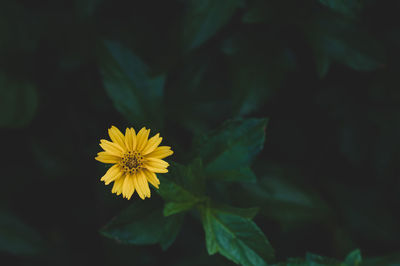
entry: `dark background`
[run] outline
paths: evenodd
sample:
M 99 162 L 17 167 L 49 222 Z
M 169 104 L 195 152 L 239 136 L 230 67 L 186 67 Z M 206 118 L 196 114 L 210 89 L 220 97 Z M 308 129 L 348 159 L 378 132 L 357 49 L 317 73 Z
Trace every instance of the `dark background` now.
M 175 152 L 172 160 L 186 163 L 193 137 L 213 129 L 228 118 L 239 117 L 269 117 L 264 149 L 253 165 L 258 177 L 282 178 L 291 184 L 282 191 L 284 199 L 265 205 L 255 221 L 269 239 L 276 252 L 277 262 L 292 257 L 303 257 L 307 251 L 342 260 L 353 249 L 360 248 L 364 258 L 386 256 L 399 252 L 400 242 L 399 212 L 400 196 L 400 72 L 400 31 L 398 25 L 399 1 L 238 0 L 170 1 L 113 1 L 109 0 L 53 1 L 21 1 L 1 0 L 0 6 L 0 133 L 2 142 L 0 200 L 0 265 L 180 265 L 229 264 L 222 256 L 207 256 L 202 228 L 193 218 L 188 218 L 175 243 L 164 253 L 158 245 L 142 246 L 121 245 L 100 235 L 98 230 L 130 202 L 112 194 L 99 180 L 106 168 L 94 159 L 100 138 L 107 138 L 105 130 L 113 124 L 120 128 L 148 126 L 161 134 Z M 165 77 L 160 106 L 142 98 L 138 100 L 152 112 L 152 116 L 129 120 L 116 101 L 113 88 L 106 88 L 102 74 L 108 66 L 104 40 L 119 43 L 146 63 L 150 77 Z M 246 194 L 237 194 L 237 206 L 246 202 Z

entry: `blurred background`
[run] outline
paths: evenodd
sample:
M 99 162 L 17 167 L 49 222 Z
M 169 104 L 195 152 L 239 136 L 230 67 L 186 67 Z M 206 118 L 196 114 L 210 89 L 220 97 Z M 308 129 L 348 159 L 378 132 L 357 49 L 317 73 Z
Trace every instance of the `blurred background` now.
M 111 193 L 111 189 L 99 181 L 107 167 L 94 160 L 100 138 L 107 138 L 107 128 L 114 125 L 120 128 L 147 126 L 164 137 L 163 144 L 172 146 L 175 153 L 171 160 L 185 164 L 192 149 L 193 138 L 217 127 L 227 119 L 238 117 L 269 117 L 264 148 L 252 165 L 263 191 L 257 202 L 261 209 L 255 220 L 274 247 L 277 262 L 311 252 L 341 260 L 352 250 L 359 248 L 364 258 L 383 258 L 376 265 L 400 264 L 400 219 L 399 215 L 400 193 L 400 29 L 398 25 L 399 2 L 371 0 L 186 0 L 159 1 L 63 0 L 1 0 L 0 6 L 0 134 L 2 141 L 0 201 L 0 265 L 233 265 L 221 255 L 208 256 L 202 226 L 192 216 L 187 218 L 174 244 L 165 252 L 157 245 L 122 245 L 101 235 L 99 231 L 112 217 L 132 203 Z M 252 207 L 255 187 L 244 185 L 245 190 L 238 191 L 233 206 Z M 236 192 L 234 185 L 226 184 L 226 188 Z

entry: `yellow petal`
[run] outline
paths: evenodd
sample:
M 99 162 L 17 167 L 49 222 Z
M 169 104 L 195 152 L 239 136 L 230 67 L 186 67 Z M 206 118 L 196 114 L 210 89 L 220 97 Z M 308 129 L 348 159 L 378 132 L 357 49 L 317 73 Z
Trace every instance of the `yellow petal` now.
M 122 193 L 122 189 L 125 178 L 124 176 L 121 177 L 115 180 L 112 190 L 112 193 L 114 193 L 118 195 L 120 195 Z
M 122 190 L 123 196 L 129 200 L 133 194 L 135 189 L 135 187 L 133 181 L 133 176 L 131 175 L 127 175 L 124 181 Z
M 108 130 L 108 132 L 110 137 L 113 142 L 118 144 L 119 145 L 124 149 L 125 149 L 124 135 L 121 132 L 117 127 L 113 126 Z
M 104 152 L 99 152 L 97 157 L 95 157 L 95 159 L 101 162 L 106 163 L 117 163 L 119 162 L 121 158 L 117 156 L 109 154 L 110 153 Z
M 148 141 L 148 137 L 150 132 L 150 129 L 148 130 L 144 127 L 138 132 L 137 137 L 137 143 L 136 150 L 140 152 L 141 152 L 146 145 Z
M 139 185 L 138 180 L 138 175 L 135 175 L 133 178 L 133 182 L 136 190 L 141 199 L 144 200 L 145 198 L 145 192 L 143 191 L 141 186 Z
M 169 166 L 169 163 L 168 163 L 163 160 L 155 158 L 146 158 L 145 165 L 147 165 L 151 167 L 158 168 L 165 168 Z
M 136 147 L 136 134 L 134 129 L 132 128 L 127 128 L 125 134 L 125 143 L 129 151 L 134 151 Z
M 173 154 L 173 152 L 169 146 L 160 146 L 155 149 L 155 150 L 145 156 L 149 158 L 151 157 L 154 158 L 162 159 L 169 156 Z
M 112 155 L 118 156 L 120 157 L 122 156 L 124 152 L 124 148 L 120 147 L 120 145 L 116 143 L 115 143 L 102 139 L 100 142 L 100 146 L 107 152 Z
M 145 195 L 146 196 L 150 198 L 151 195 L 150 190 L 147 179 L 143 171 L 139 171 L 137 175 L 138 179 L 138 183 Z
M 146 169 L 143 169 L 143 171 L 149 183 L 150 183 L 155 187 L 158 189 L 159 187 L 160 182 L 155 173 L 152 172 Z
M 104 181 L 106 185 L 110 184 L 113 181 L 122 176 L 123 173 L 120 168 L 118 164 L 116 164 L 111 167 L 110 167 L 106 173 L 101 179 L 101 181 Z
M 168 169 L 164 168 L 157 168 L 149 166 L 145 164 L 144 167 L 148 170 L 155 173 L 167 173 L 168 171 Z
M 159 137 L 159 133 L 156 134 L 156 135 L 149 139 L 145 147 L 141 153 L 144 155 L 150 153 L 155 150 L 160 143 L 161 143 L 162 139 L 163 138 Z

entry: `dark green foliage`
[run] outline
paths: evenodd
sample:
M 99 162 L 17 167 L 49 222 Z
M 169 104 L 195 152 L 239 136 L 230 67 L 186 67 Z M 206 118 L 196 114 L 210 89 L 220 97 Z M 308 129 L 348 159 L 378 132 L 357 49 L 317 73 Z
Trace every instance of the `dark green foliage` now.
M 370 266 L 377 265 L 382 265 L 395 266 L 400 265 L 400 255 L 398 252 L 397 254 L 393 254 L 385 256 L 369 258 L 364 260 L 363 261 L 362 265 Z
M 106 41 L 103 49 L 99 49 L 100 65 L 103 78 L 104 86 L 110 97 L 113 101 L 116 108 L 125 116 L 127 120 L 139 124 L 154 125 L 160 128 L 162 118 L 163 114 L 161 105 L 163 93 L 164 82 L 165 78 L 163 75 L 152 77 L 149 68 L 136 56 L 130 51 L 119 44 L 114 42 Z
M 187 3 L 186 12 L 183 21 L 183 41 L 184 49 L 190 50 L 198 47 L 214 35 L 223 27 L 227 24 L 235 12 L 242 2 L 242 0 L 222 0 L 218 1 L 208 0 L 189 0 L 185 2 Z
M 146 201 L 140 204 L 139 203 L 133 204 L 116 217 L 100 231 L 102 234 L 123 243 L 134 244 L 139 244 L 143 245 L 160 243 L 161 246 L 165 249 L 171 245 L 175 239 L 180 229 L 183 219 L 183 215 L 173 215 L 165 218 L 162 213 L 162 209 L 160 203 L 155 200 L 152 201 Z
M 177 164 L 173 164 L 171 167 L 170 172 L 166 177 L 160 176 L 160 182 L 162 183 L 158 192 L 166 202 L 164 209 L 164 215 L 167 216 L 192 209 L 198 204 L 207 199 L 204 196 L 205 177 L 203 173 L 201 160 L 195 160 L 191 165 L 185 166 Z
M 55 0 L 51 1 L 3 0 L 0 4 L 0 132 L 2 143 L 0 201 L 0 224 L 0 265 L 110 265 L 115 266 L 138 265 L 308 265 L 368 266 L 400 265 L 400 178 L 400 54 L 399 1 L 355 0 L 177 0 L 167 1 Z M 159 189 L 151 188 L 152 197 L 143 201 L 135 194 L 130 201 L 111 193 L 111 188 L 98 181 L 109 167 L 93 160 L 100 150 L 99 139 L 108 139 L 107 130 L 112 125 L 139 129 L 144 126 L 163 137 L 162 145 L 170 146 L 175 153 L 166 159 L 170 164 L 168 173 L 159 175 Z
M 257 226 L 257 225 L 246 217 L 244 217 L 242 212 L 237 213 L 233 212 L 231 208 L 227 210 L 215 209 L 206 205 L 201 211 L 202 219 L 206 237 L 207 252 L 212 255 L 218 252 L 233 261 L 242 265 L 266 265 L 266 261 L 272 260 L 273 256 L 273 249 L 263 233 Z
M 384 67 L 385 61 L 385 56 L 382 45 L 375 39 L 370 36 L 366 30 L 361 28 L 353 22 L 345 19 L 340 19 L 328 12 L 321 14 L 317 14 L 311 25 L 306 26 L 306 35 L 313 49 L 318 73 L 321 78 L 327 74 L 332 61 L 336 61 L 346 65 L 354 70 L 363 71 L 370 71 Z
M 0 92 L 1 96 L 0 101 L 0 127 L 22 127 L 27 125 L 32 119 L 35 113 L 37 108 L 38 100 L 36 89 L 34 85 L 26 81 L 14 80 L 8 77 L 4 73 L 0 73 Z
M 244 192 L 243 196 L 247 198 L 247 202 L 261 207 L 261 214 L 280 223 L 283 226 L 289 228 L 293 226 L 298 226 L 306 222 L 328 219 L 332 219 L 331 215 L 331 211 L 327 205 L 318 194 L 311 190 L 305 188 L 299 184 L 294 183 L 289 177 L 295 177 L 300 178 L 298 173 L 291 171 L 282 171 L 280 166 L 270 165 L 261 166 L 258 171 L 262 173 L 257 184 L 243 184 Z
M 75 5 L 77 16 L 82 19 L 86 19 L 92 17 L 94 14 L 98 5 L 100 5 L 103 0 L 75 0 Z
M 252 119 L 242 120 L 237 120 L 228 121 L 217 130 L 206 136 L 200 137 L 195 141 L 198 148 L 198 154 L 204 161 L 205 167 L 205 171 L 211 178 L 229 181 L 255 181 L 256 177 L 250 168 L 250 165 L 255 156 L 261 151 L 265 140 L 265 132 L 268 119 Z
M 362 258 L 361 253 L 359 249 L 355 250 L 350 253 L 349 253 L 344 262 L 346 266 L 356 266 L 361 265 L 362 261 Z
M 338 260 L 311 253 L 307 253 L 306 256 L 305 260 L 308 264 L 315 265 L 322 265 L 333 266 L 340 265 L 340 263 Z
M 319 2 L 335 11 L 340 13 L 346 16 L 353 18 L 357 17 L 362 9 L 363 1 L 357 0 L 319 0 Z
M 44 242 L 41 236 L 32 228 L 23 223 L 22 221 L 8 212 L 0 211 L 0 251 L 4 252 L 9 252 L 16 255 L 33 255 L 42 252 L 44 249 Z
M 39 26 L 42 19 L 32 16 L 34 15 L 24 8 L 24 6 L 16 1 L 5 0 L 0 3 L 0 31 L 3 36 L 0 41 L 0 57 L 3 58 L 10 56 L 9 52 L 12 51 L 12 56 L 16 56 L 16 51 L 20 54 L 26 55 L 33 52 L 37 46 L 41 31 Z M 4 62 L 0 63 L 4 65 Z
M 299 258 L 291 258 L 286 261 L 288 262 L 283 262 L 276 265 L 277 266 L 354 266 L 361 265 L 362 260 L 361 255 L 359 250 L 357 249 L 348 254 L 344 261 L 342 262 L 336 259 L 326 257 L 315 254 L 309 253 L 306 254 L 305 259 Z
M 229 73 L 232 78 L 232 102 L 235 115 L 246 115 L 256 110 L 275 95 L 277 91 L 282 85 L 286 76 L 296 65 L 295 58 L 292 50 L 284 43 L 275 40 L 273 35 L 265 37 L 253 32 L 242 31 L 234 34 L 223 42 L 221 49 L 227 57 L 229 64 Z M 264 63 L 269 61 L 269 65 Z M 268 3 L 264 0 L 263 3 Z
M 263 22 L 266 20 L 270 19 L 272 14 L 269 12 L 272 12 L 271 4 L 267 1 L 259 0 L 255 0 L 250 3 L 248 8 L 244 15 L 243 14 L 242 21 L 244 23 L 258 23 Z

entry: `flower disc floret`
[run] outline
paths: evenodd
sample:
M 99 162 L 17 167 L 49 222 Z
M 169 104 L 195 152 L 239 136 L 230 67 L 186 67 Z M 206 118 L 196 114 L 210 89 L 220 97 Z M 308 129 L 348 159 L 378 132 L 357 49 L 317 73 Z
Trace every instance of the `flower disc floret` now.
M 135 173 L 141 169 L 142 170 L 144 157 L 138 152 L 134 151 L 127 151 L 123 156 L 120 162 L 121 167 L 122 167 L 125 172 L 126 173 L 131 174 Z

